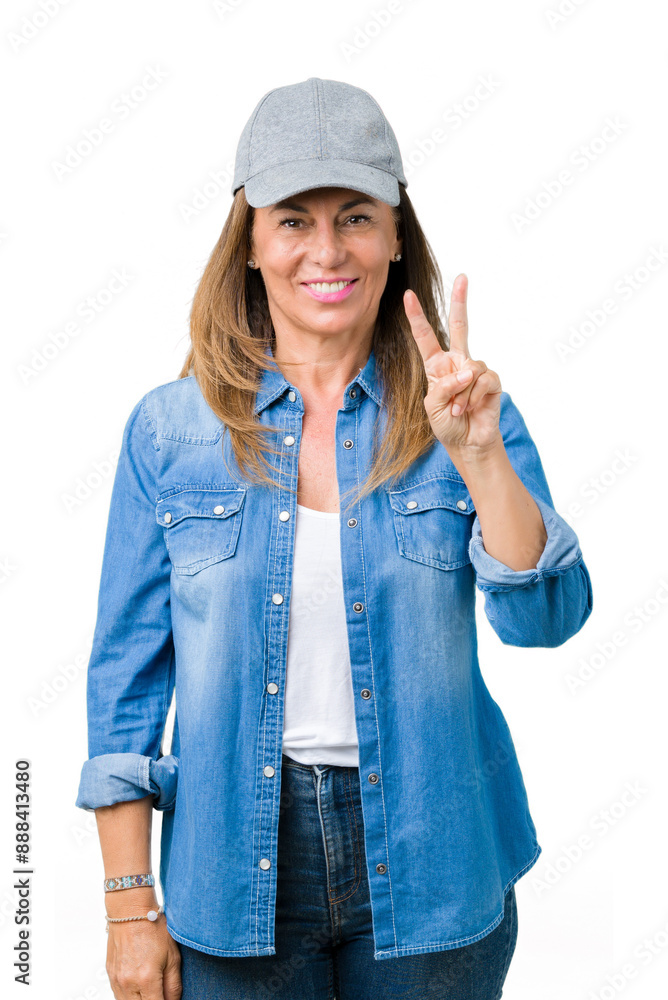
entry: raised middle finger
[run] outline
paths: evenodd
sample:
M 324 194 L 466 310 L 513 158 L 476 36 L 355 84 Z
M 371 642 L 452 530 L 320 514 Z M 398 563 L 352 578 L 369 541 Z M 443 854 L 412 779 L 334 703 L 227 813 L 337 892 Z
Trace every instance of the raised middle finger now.
M 468 277 L 463 273 L 456 277 L 453 285 L 450 308 L 448 319 L 450 347 L 450 351 L 459 351 L 467 357 L 470 357 L 468 342 L 468 322 L 467 307 Z

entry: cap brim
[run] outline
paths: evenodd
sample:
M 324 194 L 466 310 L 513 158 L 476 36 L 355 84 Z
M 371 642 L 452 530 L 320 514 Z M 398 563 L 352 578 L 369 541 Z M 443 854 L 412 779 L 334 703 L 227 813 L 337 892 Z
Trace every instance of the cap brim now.
M 394 175 L 379 168 L 346 160 L 302 160 L 269 168 L 247 179 L 244 186 L 246 199 L 252 207 L 265 207 L 304 191 L 327 186 L 348 188 L 371 196 L 392 206 L 398 205 L 400 200 L 399 183 Z

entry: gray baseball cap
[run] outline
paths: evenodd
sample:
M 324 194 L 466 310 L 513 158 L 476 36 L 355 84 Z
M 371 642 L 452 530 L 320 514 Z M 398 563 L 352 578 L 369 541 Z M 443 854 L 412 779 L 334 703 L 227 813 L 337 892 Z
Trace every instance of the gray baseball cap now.
M 399 182 L 407 186 L 400 151 L 394 132 L 375 99 L 366 91 L 344 82 L 310 77 L 305 81 L 272 89 L 262 97 L 244 127 L 237 147 L 232 195 L 243 185 L 247 202 L 254 207 L 265 207 L 303 191 L 323 186 L 344 187 L 360 191 L 392 206 L 400 204 Z

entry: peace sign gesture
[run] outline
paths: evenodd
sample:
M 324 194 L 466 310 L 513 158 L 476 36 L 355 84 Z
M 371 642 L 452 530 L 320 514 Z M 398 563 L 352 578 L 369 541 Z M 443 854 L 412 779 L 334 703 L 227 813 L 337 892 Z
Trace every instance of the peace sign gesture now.
M 491 448 L 500 438 L 499 424 L 501 383 L 497 373 L 488 369 L 484 362 L 472 360 L 468 348 L 468 324 L 466 303 L 469 280 L 465 274 L 459 274 L 454 282 L 449 315 L 450 351 L 443 351 L 433 330 L 426 318 L 416 294 L 410 288 L 405 291 L 403 301 L 412 332 L 421 354 L 428 381 L 428 391 L 423 402 L 434 434 L 445 447 L 460 450 L 470 449 L 477 454 Z

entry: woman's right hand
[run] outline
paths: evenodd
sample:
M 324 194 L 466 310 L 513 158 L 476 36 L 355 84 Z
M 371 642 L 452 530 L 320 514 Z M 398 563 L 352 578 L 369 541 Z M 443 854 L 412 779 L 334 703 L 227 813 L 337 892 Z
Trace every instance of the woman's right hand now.
M 157 921 L 139 920 L 108 924 L 108 942 L 106 968 L 115 1000 L 179 1000 L 182 994 L 180 949 L 168 931 L 164 913 L 159 915 Z

